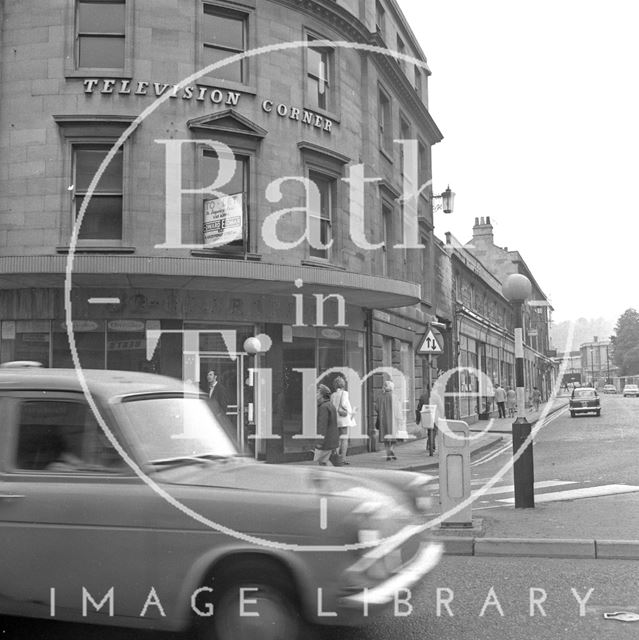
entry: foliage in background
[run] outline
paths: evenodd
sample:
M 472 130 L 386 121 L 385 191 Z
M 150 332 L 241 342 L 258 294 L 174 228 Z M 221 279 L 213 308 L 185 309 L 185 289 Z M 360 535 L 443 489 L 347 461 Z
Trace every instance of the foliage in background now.
M 624 376 L 639 374 L 639 312 L 631 308 L 625 311 L 618 319 L 614 330 L 615 334 L 611 336 L 612 348 L 612 357 L 614 364 L 620 368 L 620 375 Z

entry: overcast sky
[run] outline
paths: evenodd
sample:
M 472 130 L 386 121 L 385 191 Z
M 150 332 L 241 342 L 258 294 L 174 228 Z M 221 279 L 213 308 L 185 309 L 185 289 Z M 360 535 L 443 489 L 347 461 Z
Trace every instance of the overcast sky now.
M 639 160 L 639 3 L 635 0 L 528 0 L 398 0 L 426 55 L 432 74 L 429 83 L 430 111 L 445 137 L 433 150 L 433 188 L 440 193 L 449 182 L 457 196 L 454 214 L 436 213 L 435 232 L 441 239 L 448 230 L 464 242 L 470 240 L 475 216 L 491 216 L 497 245 L 519 250 L 555 309 L 552 320 L 605 317 L 614 320 L 628 307 L 639 308 Z

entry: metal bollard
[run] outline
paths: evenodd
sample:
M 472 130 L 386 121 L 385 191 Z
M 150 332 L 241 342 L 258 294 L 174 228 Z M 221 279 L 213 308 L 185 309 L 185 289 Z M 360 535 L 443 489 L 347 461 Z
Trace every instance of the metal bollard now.
M 439 476 L 441 513 L 445 514 L 469 498 L 471 494 L 470 445 L 468 425 L 465 421 L 440 419 L 437 443 L 439 450 Z M 441 527 L 472 527 L 472 506 L 470 502 L 467 506 L 453 514 L 442 523 Z

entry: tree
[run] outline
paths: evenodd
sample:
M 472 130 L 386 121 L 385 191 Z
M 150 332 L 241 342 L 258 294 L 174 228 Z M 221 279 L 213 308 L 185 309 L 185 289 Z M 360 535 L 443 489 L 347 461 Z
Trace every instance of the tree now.
M 614 364 L 620 368 L 621 375 L 633 375 L 639 373 L 639 312 L 632 308 L 625 311 L 619 318 L 615 327 L 615 335 L 611 336 L 612 348 L 612 356 Z

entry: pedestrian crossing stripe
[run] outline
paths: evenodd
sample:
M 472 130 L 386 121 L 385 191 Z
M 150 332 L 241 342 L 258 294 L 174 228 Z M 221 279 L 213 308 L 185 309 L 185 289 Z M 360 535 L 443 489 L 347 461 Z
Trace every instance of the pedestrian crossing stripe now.
M 551 481 L 540 481 L 534 483 L 534 489 L 543 489 L 558 486 L 562 486 L 574 484 L 579 484 L 574 481 L 549 480 Z M 482 496 L 487 495 L 492 495 L 504 493 L 514 493 L 514 485 L 505 485 L 503 486 L 491 487 L 491 488 L 481 493 Z M 481 491 L 479 490 L 471 492 L 471 495 L 475 495 Z
M 583 487 L 579 489 L 575 489 L 545 493 L 534 496 L 535 504 L 539 503 L 577 499 L 635 492 L 639 492 L 639 486 L 617 484 L 590 487 Z M 508 498 L 504 499 L 499 499 L 496 501 L 505 504 L 514 504 L 514 498 Z

